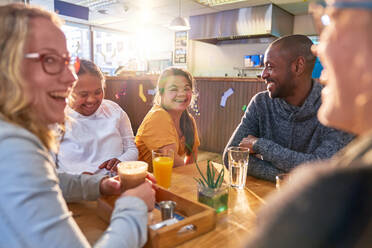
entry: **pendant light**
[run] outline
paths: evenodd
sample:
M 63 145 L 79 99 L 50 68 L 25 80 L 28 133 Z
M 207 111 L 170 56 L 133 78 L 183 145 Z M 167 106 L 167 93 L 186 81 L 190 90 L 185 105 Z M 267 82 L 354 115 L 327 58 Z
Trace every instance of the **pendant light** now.
M 181 0 L 179 0 L 179 15 L 175 19 L 174 18 L 170 24 L 169 28 L 176 31 L 183 31 L 190 30 L 190 26 L 188 20 L 185 18 L 181 17 Z

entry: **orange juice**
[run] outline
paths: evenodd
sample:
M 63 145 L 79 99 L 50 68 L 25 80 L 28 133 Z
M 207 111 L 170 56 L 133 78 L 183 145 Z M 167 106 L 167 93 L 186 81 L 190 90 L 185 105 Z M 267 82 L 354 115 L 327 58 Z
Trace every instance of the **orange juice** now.
M 173 158 L 169 157 L 157 157 L 153 159 L 153 167 L 154 175 L 159 185 L 165 188 L 169 188 L 171 183 L 171 176 L 173 164 Z

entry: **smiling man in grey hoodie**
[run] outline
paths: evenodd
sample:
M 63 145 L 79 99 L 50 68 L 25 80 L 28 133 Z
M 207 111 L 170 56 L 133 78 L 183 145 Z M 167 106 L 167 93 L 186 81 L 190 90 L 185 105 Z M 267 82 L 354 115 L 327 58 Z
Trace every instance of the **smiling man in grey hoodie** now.
M 250 148 L 250 152 L 261 156 L 250 156 L 248 174 L 266 180 L 274 181 L 277 174 L 288 172 L 299 164 L 310 161 L 329 158 L 352 140 L 352 135 L 324 126 L 318 121 L 317 112 L 321 102 L 321 91 L 323 86 L 313 80 L 311 76 L 316 57 L 311 52 L 312 41 L 304 35 L 290 35 L 278 39 L 271 43 L 266 51 L 264 60 L 265 66 L 261 76 L 267 85 L 267 91 L 261 92 L 253 97 L 239 125 L 228 142 L 223 155 L 225 165 L 228 165 L 227 149 L 232 146 L 241 146 Z

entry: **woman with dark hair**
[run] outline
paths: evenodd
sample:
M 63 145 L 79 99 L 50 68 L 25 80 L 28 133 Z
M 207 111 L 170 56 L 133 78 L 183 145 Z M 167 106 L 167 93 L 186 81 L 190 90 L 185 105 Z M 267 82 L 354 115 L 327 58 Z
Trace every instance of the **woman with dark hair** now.
M 81 60 L 78 74 L 78 80 L 73 87 L 72 92 L 69 97 L 69 102 L 65 111 L 68 118 L 65 123 L 65 129 L 57 158 L 58 170 L 74 174 L 79 174 L 84 172 L 93 173 L 99 171 L 105 173 L 109 170 L 116 170 L 116 165 L 122 161 L 136 161 L 138 158 L 138 151 L 134 142 L 134 137 L 129 118 L 119 105 L 109 100 L 103 99 L 104 95 L 105 78 L 99 68 L 93 62 L 86 60 Z
M 154 106 L 145 117 L 138 130 L 135 141 L 139 152 L 139 160 L 142 160 L 152 165 L 152 157 L 151 150 L 160 149 L 172 149 L 174 152 L 174 166 L 179 166 L 191 163 L 196 159 L 198 146 L 200 145 L 196 124 L 194 119 L 190 114 L 187 109 L 195 96 L 195 85 L 194 80 L 191 74 L 185 70 L 177 68 L 168 68 L 161 73 L 157 85 L 157 92 L 154 99 Z M 152 166 L 149 166 L 150 170 L 152 172 Z

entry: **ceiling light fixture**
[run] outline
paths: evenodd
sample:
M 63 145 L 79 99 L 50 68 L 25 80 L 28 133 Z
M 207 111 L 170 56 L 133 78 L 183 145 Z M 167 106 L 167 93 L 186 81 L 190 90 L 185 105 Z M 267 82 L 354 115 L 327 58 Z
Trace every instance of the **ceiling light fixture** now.
M 190 26 L 188 20 L 185 18 L 181 17 L 181 0 L 179 0 L 179 16 L 172 20 L 172 21 L 169 26 L 170 29 L 178 31 L 183 31 L 190 30 Z

